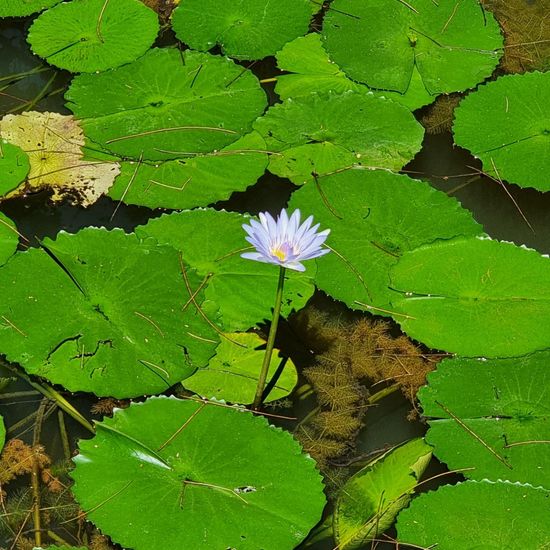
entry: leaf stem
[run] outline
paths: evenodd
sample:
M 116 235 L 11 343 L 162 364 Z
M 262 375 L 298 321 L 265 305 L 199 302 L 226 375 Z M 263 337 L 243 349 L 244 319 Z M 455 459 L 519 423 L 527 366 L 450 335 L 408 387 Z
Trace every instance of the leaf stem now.
M 278 326 L 282 302 L 283 290 L 285 278 L 285 268 L 281 265 L 280 267 L 278 283 L 272 320 L 268 337 L 266 349 L 260 374 L 252 407 L 254 410 L 258 410 L 262 403 L 264 390 L 271 360 Z

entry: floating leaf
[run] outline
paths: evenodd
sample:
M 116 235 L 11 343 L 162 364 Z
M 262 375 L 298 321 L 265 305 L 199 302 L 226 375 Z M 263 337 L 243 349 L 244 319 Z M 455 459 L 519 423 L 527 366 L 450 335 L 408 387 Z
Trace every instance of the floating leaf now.
M 458 3 L 454 0 L 411 0 L 407 2 L 392 1 L 390 8 L 386 0 L 335 0 L 331 4 L 324 21 L 322 34 L 328 54 L 351 79 L 366 83 L 369 87 L 407 93 L 415 66 L 418 70 L 428 93 L 433 95 L 465 90 L 472 87 L 489 76 L 497 66 L 503 42 L 498 25 L 490 12 L 484 11 L 476 0 L 465 0 Z
M 0 351 L 11 361 L 20 363 L 29 373 L 44 377 L 73 391 L 85 391 L 122 398 L 163 391 L 192 373 L 196 367 L 204 366 L 218 344 L 217 335 L 198 313 L 193 304 L 183 309 L 189 298 L 180 270 L 178 254 L 173 248 L 159 245 L 152 240 L 140 243 L 135 235 L 118 230 L 109 232 L 104 229 L 88 228 L 74 235 L 61 232 L 55 241 L 45 240 L 45 247 L 18 253 L 0 271 L 0 288 L 7 289 L 0 304 Z M 193 271 L 186 274 L 193 293 L 200 287 L 201 280 Z M 195 298 L 199 305 L 203 299 L 200 291 Z
M 486 478 L 517 481 L 550 487 L 550 428 L 548 420 L 550 409 L 547 393 L 550 381 L 550 352 L 541 352 L 519 358 L 482 361 L 474 359 L 446 359 L 438 365 L 437 371 L 430 373 L 427 386 L 420 390 L 419 396 L 424 416 L 428 417 L 430 427 L 426 440 L 435 447 L 434 453 L 452 469 L 470 469 L 463 472 L 465 476 L 479 480 Z
M 109 189 L 119 171 L 119 165 L 111 160 L 84 157 L 83 148 L 85 144 L 81 126 L 73 117 L 54 113 L 27 112 L 19 115 L 7 115 L 0 120 L 0 136 L 11 143 L 19 146 L 28 156 L 30 164 L 30 170 L 26 183 L 8 196 L 22 195 L 29 191 L 49 187 L 53 189 L 52 201 L 60 201 L 66 196 L 86 206 L 92 204 Z
M 263 135 L 269 150 L 279 152 L 270 159 L 269 170 L 298 184 L 311 180 L 313 174 L 324 174 L 355 165 L 365 165 L 381 168 L 400 169 L 414 157 L 421 147 L 424 130 L 407 108 L 389 100 L 350 91 L 344 94 L 314 94 L 287 100 L 270 108 L 266 115 L 255 122 L 255 128 Z
M 258 180 L 264 173 L 268 162 L 265 141 L 257 132 L 252 132 L 220 151 L 161 163 L 147 162 L 121 162 L 121 173 L 108 193 L 111 198 L 130 204 L 136 204 L 156 208 L 182 209 L 208 205 L 229 198 L 234 191 L 243 191 Z
M 455 112 L 454 136 L 457 144 L 470 150 L 474 155 L 482 160 L 484 171 L 497 180 L 503 179 L 524 187 L 532 187 L 542 191 L 550 191 L 550 110 L 548 106 L 550 102 L 550 73 L 535 72 L 519 75 L 511 75 L 502 77 L 481 87 L 462 101 Z
M 71 474 L 75 481 L 74 493 L 90 520 L 123 546 L 137 550 L 237 548 L 241 550 L 256 550 L 260 548 L 292 549 L 300 543 L 320 517 L 325 502 L 321 478 L 312 459 L 302 453 L 298 444 L 289 433 L 270 426 L 264 418 L 222 404 L 169 398 L 152 398 L 147 401 L 116 412 L 113 418 L 97 424 L 97 437 L 80 443 L 80 454 L 75 458 L 76 468 Z
M 208 365 L 198 370 L 184 382 L 185 388 L 197 394 L 207 398 L 214 398 L 233 403 L 249 404 L 253 401 L 260 371 L 265 351 L 259 348 L 265 346 L 265 342 L 257 335 L 253 333 L 232 333 L 223 338 L 216 351 L 216 355 L 210 360 Z M 288 360 L 276 384 L 269 394 L 267 402 L 283 398 L 290 394 L 298 382 L 296 369 L 292 361 Z M 283 360 L 275 355 L 271 360 L 268 377 L 269 381 Z
M 24 181 L 28 174 L 30 169 L 29 159 L 26 153 L 19 147 L 0 139 L 0 197 L 14 190 L 20 183 Z
M 285 45 L 283 49 L 276 54 L 278 67 L 282 70 L 294 73 L 278 76 L 275 90 L 282 99 L 307 95 L 313 92 L 345 92 L 350 90 L 358 92 L 369 93 L 371 89 L 348 78 L 345 74 L 329 57 L 324 48 L 319 33 L 310 33 L 304 37 L 300 37 Z M 387 91 L 381 92 L 371 92 L 376 95 L 386 97 L 404 105 L 413 110 L 430 103 L 435 99 L 426 90 L 419 73 L 415 67 L 410 84 L 405 94 Z
M 155 12 L 138 0 L 73 0 L 69 2 L 63 2 L 41 14 L 34 22 L 29 30 L 28 40 L 34 52 L 45 59 L 52 65 L 74 72 L 89 72 L 102 71 L 128 63 L 143 55 L 155 41 L 159 28 L 158 18 Z
M 354 308 L 362 307 L 357 302 L 374 306 L 377 313 L 384 313 L 383 309 L 389 309 L 392 293 L 389 289 L 389 270 L 404 252 L 438 239 L 448 239 L 458 235 L 473 235 L 481 233 L 481 228 L 472 218 L 470 212 L 461 208 L 457 201 L 434 189 L 424 182 L 387 172 L 356 169 L 318 178 L 316 182 L 309 183 L 294 193 L 290 202 L 290 208 L 299 208 L 304 212 L 311 213 L 322 227 L 332 228 L 328 243 L 334 252 L 316 260 L 318 269 L 315 279 L 317 286 L 335 298 Z
M 0 17 L 24 17 L 43 10 L 52 6 L 60 2 L 62 0 L 0 0 Z
M 241 258 L 240 253 L 249 248 L 242 225 L 250 219 L 237 213 L 203 209 L 165 215 L 151 220 L 138 231 L 138 235 L 148 235 L 181 251 L 185 262 L 195 269 L 199 275 L 205 277 L 205 298 L 218 305 L 223 327 L 227 332 L 244 331 L 266 319 L 270 319 L 280 270 L 273 266 Z M 307 271 L 303 273 L 288 270 L 282 313 L 287 316 L 293 309 L 301 309 L 314 292 L 313 279 L 316 266 L 310 261 Z
M 250 132 L 253 121 L 264 112 L 266 97 L 257 78 L 249 71 L 235 64 L 229 59 L 188 50 L 184 52 L 171 48 L 150 50 L 146 55 L 132 63 L 109 72 L 92 75 L 85 74 L 75 77 L 66 95 L 68 106 L 82 122 L 86 136 L 114 153 L 135 159 L 164 160 L 220 150 Z
M 19 236 L 14 222 L 0 212 L 0 266 L 6 262 L 15 252 L 18 244 Z
M 548 520 L 550 512 L 550 493 L 544 489 L 516 483 L 502 482 L 493 482 L 485 480 L 480 482 L 469 481 L 455 485 L 446 485 L 435 491 L 423 494 L 413 500 L 409 508 L 400 513 L 397 524 L 399 543 L 405 546 L 410 544 L 422 548 L 437 548 L 437 550 L 470 550 L 477 548 L 501 550 L 516 548 L 542 549 L 550 544 L 550 524 Z
M 469 356 L 502 357 L 518 356 L 550 347 L 550 334 L 546 328 L 550 313 L 550 260 L 535 251 L 504 242 L 472 238 L 453 240 L 419 248 L 405 254 L 393 269 L 391 275 L 391 287 L 400 292 L 393 299 L 393 306 L 404 315 L 396 317 L 405 332 L 430 347 Z
M 226 55 L 240 59 L 261 59 L 275 53 L 286 43 L 307 32 L 312 14 L 312 8 L 309 0 L 240 0 L 229 2 L 222 0 L 185 0 L 173 11 L 172 24 L 177 37 L 194 49 L 208 51 L 218 44 Z
M 334 514 L 334 535 L 339 548 L 344 550 L 364 547 L 365 543 L 377 537 L 390 527 L 400 510 L 407 505 L 417 484 L 432 456 L 432 448 L 425 443 L 422 438 L 412 440 L 389 451 L 351 477 L 342 488 L 339 494 Z

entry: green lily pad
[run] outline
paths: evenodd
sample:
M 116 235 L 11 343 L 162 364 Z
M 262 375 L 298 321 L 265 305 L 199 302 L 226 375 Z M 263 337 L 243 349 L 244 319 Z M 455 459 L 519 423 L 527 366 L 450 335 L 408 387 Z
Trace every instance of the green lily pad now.
M 116 179 L 109 192 L 110 197 L 128 204 L 134 204 L 157 208 L 183 209 L 203 206 L 227 199 L 236 191 L 243 191 L 258 180 L 264 174 L 268 161 L 265 142 L 257 132 L 252 132 L 232 144 L 217 152 L 159 163 L 147 162 L 139 163 L 126 161 L 121 163 L 121 173 Z
M 503 357 L 518 356 L 550 347 L 550 333 L 546 329 L 550 311 L 550 259 L 534 251 L 508 243 L 485 239 L 469 238 L 437 243 L 405 253 L 391 272 L 391 287 L 398 291 L 392 301 L 394 308 L 402 314 L 395 317 L 405 332 L 430 347 L 466 356 Z
M 193 375 L 184 381 L 185 388 L 203 397 L 216 399 L 234 403 L 248 404 L 253 401 L 265 350 L 265 342 L 255 333 L 231 333 L 225 335 L 217 349 L 216 354 L 209 362 L 207 366 L 197 370 Z M 265 402 L 273 401 L 288 396 L 297 384 L 297 371 L 292 361 L 288 360 L 277 382 Z M 271 360 L 268 376 L 268 381 L 273 376 L 281 363 L 282 359 L 275 354 Z
M 244 331 L 267 319 L 271 318 L 279 272 L 276 266 L 240 258 L 240 253 L 249 248 L 242 225 L 251 219 L 240 214 L 210 209 L 202 209 L 166 215 L 153 219 L 137 230 L 138 235 L 154 237 L 158 242 L 168 244 L 181 251 L 184 261 L 197 271 L 198 275 L 205 278 L 205 299 L 219 306 L 220 322 L 226 332 Z M 301 309 L 314 292 L 313 278 L 316 264 L 309 262 L 306 273 L 287 270 L 282 313 L 285 317 L 293 310 Z
M 421 147 L 424 130 L 407 108 L 387 99 L 350 91 L 343 94 L 313 94 L 287 100 L 270 108 L 266 115 L 258 120 L 253 127 L 263 135 L 269 150 L 275 152 L 270 159 L 269 170 L 298 184 L 312 180 L 312 174 L 321 175 L 357 165 L 399 170 L 412 159 Z
M 550 379 L 550 352 L 540 352 L 520 358 L 483 361 L 463 358 L 447 359 L 439 364 L 437 370 L 428 375 L 428 385 L 420 390 L 419 396 L 424 416 L 428 417 L 430 428 L 426 437 L 428 442 L 435 447 L 434 454 L 452 469 L 470 469 L 463 472 L 465 476 L 474 479 L 503 479 L 550 487 L 550 428 L 549 424 L 550 406 L 546 398 L 546 393 Z
M 491 13 L 483 10 L 476 0 L 465 0 L 459 3 L 454 0 L 411 0 L 407 2 L 393 2 L 390 9 L 386 0 L 333 0 L 324 20 L 322 34 L 328 54 L 350 78 L 365 83 L 370 87 L 405 93 L 409 88 L 414 67 L 418 69 L 427 92 L 432 95 L 461 91 L 471 88 L 489 76 L 497 66 L 502 51 L 503 41 L 498 24 Z
M 437 550 L 471 550 L 475 548 L 502 550 L 516 548 L 542 549 L 550 544 L 550 526 L 548 519 L 550 512 L 550 493 L 542 488 L 535 488 L 529 485 L 499 481 L 495 482 L 485 480 L 480 482 L 469 481 L 452 486 L 448 485 L 441 487 L 436 491 L 423 494 L 413 500 L 409 508 L 400 513 L 397 525 L 399 542 L 405 546 L 410 544 L 422 548 L 437 548 Z
M 15 223 L 1 212 L 0 213 L 0 266 L 6 262 L 15 252 L 18 245 L 19 237 Z
M 68 106 L 82 122 L 86 136 L 111 152 L 134 159 L 153 160 L 167 160 L 220 150 L 250 132 L 253 121 L 264 112 L 266 97 L 257 79 L 251 72 L 236 65 L 229 59 L 193 51 L 180 52 L 176 49 L 154 49 L 133 63 L 108 72 L 97 74 L 83 74 L 75 77 L 66 95 Z
M 155 40 L 159 29 L 158 15 L 138 0 L 73 0 L 69 2 L 63 2 L 41 14 L 34 22 L 29 30 L 28 40 L 34 53 L 44 58 L 52 65 L 74 72 L 89 72 L 102 71 L 129 63 L 141 56 L 149 49 Z
M 473 219 L 470 212 L 462 208 L 458 202 L 424 182 L 387 172 L 357 169 L 319 178 L 316 182 L 305 185 L 293 194 L 289 206 L 314 215 L 316 221 L 331 231 L 329 244 L 333 252 L 317 259 L 317 273 L 314 280 L 320 289 L 354 309 L 365 307 L 359 304 L 367 304 L 374 307 L 373 311 L 380 314 L 389 313 L 391 298 L 389 271 L 402 254 L 421 245 L 439 239 L 448 239 L 458 235 L 475 235 L 481 233 L 481 228 Z
M 416 68 L 414 69 L 409 86 L 405 93 L 386 91 L 380 92 L 372 90 L 365 85 L 354 81 L 347 77 L 337 64 L 331 60 L 323 46 L 320 35 L 316 33 L 311 33 L 286 44 L 276 55 L 278 67 L 293 74 L 278 75 L 275 90 L 282 99 L 307 95 L 313 92 L 327 92 L 331 91 L 342 93 L 351 90 L 357 92 L 372 93 L 376 96 L 386 97 L 404 105 L 412 111 L 432 102 L 436 98 L 428 93 Z
M 126 234 L 122 231 L 90 228 L 73 235 L 61 232 L 55 241 L 46 240 L 43 248 L 17 253 L 0 271 L 0 288 L 7 289 L 0 305 L 0 350 L 10 361 L 17 362 L 29 373 L 44 377 L 73 391 L 88 391 L 103 396 L 128 397 L 161 392 L 188 376 L 198 367 L 205 365 L 219 341 L 217 334 L 192 305 L 181 309 L 190 297 L 182 280 L 178 251 L 151 240 L 142 243 L 132 234 Z M 199 288 L 201 281 L 195 272 L 189 271 L 187 275 L 192 292 Z M 201 292 L 197 296 L 197 304 L 202 303 L 203 297 Z
M 263 58 L 274 54 L 286 43 L 307 32 L 312 14 L 312 8 L 309 0 L 235 0 L 231 2 L 224 0 L 185 0 L 173 11 L 172 24 L 176 37 L 194 49 L 208 51 L 218 44 L 226 55 L 240 59 L 254 60 Z
M 463 100 L 455 111 L 455 122 L 453 128 L 456 143 L 462 147 L 469 149 L 473 155 L 482 159 L 484 171 L 497 180 L 505 180 L 523 187 L 532 187 L 542 191 L 550 191 L 550 73 L 535 72 L 531 73 L 504 76 L 483 86 Z
M 0 0 L 0 17 L 24 17 L 51 7 L 60 2 L 62 0 Z
M 28 174 L 30 169 L 29 159 L 26 153 L 19 147 L 10 143 L 5 140 L 0 139 L 0 197 L 8 193 L 16 188 L 24 181 Z
M 376 538 L 390 527 L 400 510 L 408 504 L 419 480 L 430 461 L 433 449 L 420 438 L 416 438 L 387 452 L 352 476 L 345 484 L 339 494 L 333 518 L 335 540 L 341 550 L 361 549 L 369 541 Z
M 265 419 L 238 408 L 228 407 L 220 403 L 168 398 L 152 398 L 147 401 L 116 412 L 113 418 L 96 424 L 96 438 L 80 442 L 80 453 L 74 460 L 77 467 L 70 473 L 74 480 L 73 492 L 90 520 L 124 547 L 139 550 L 238 548 L 242 550 L 274 549 L 281 550 L 296 548 L 319 519 L 325 503 L 321 478 L 312 459 L 302 453 L 299 445 L 288 432 L 270 426 Z

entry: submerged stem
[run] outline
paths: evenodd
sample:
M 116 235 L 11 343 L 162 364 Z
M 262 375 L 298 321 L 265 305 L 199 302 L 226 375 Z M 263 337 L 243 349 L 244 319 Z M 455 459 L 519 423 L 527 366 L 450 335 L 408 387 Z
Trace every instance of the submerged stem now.
M 285 276 L 285 268 L 280 265 L 279 277 L 274 307 L 272 320 L 268 337 L 265 353 L 253 403 L 252 408 L 256 410 L 261 406 L 263 398 L 264 389 L 266 382 L 272 355 L 280 314 L 282 303 L 282 299 Z

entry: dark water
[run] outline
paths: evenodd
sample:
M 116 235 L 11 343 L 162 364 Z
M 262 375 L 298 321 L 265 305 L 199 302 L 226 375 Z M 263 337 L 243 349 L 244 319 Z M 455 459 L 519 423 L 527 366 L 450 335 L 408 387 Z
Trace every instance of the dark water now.
M 426 135 L 423 149 L 405 170 L 410 176 L 428 180 L 435 187 L 457 198 L 485 228 L 490 236 L 535 248 L 542 253 L 550 253 L 550 195 L 512 185 L 503 185 L 479 174 L 481 166 L 468 152 L 453 146 L 451 134 L 446 133 L 435 136 Z M 87 226 L 121 227 L 129 231 L 164 211 L 121 205 L 112 219 L 116 204 L 106 196 L 87 209 L 68 204 L 52 206 L 45 191 L 24 198 L 1 202 L 0 209 L 17 223 L 19 231 L 31 241 L 54 236 L 61 230 L 72 232 Z M 420 422 L 410 422 L 405 419 L 411 406 L 398 394 L 393 394 L 368 411 L 364 428 L 358 440 L 358 454 L 364 454 L 424 434 L 425 426 Z M 68 81 L 71 75 L 47 69 L 13 83 L 8 79 L 0 80 L 0 110 L 3 114 L 23 108 L 34 110 L 67 113 L 60 90 Z M 216 207 L 252 213 L 266 210 L 277 212 L 284 206 L 295 187 L 287 181 L 268 174 L 244 193 L 238 193 Z M 29 71 L 41 66 L 41 61 L 32 55 L 25 40 L 26 30 L 21 23 L 7 21 L 0 25 L 0 77 Z M 35 410 L 40 399 L 39 394 L 15 400 L 3 400 L 0 408 L 8 426 Z M 55 453 L 62 453 L 56 414 L 46 421 L 41 439 Z M 281 343 L 292 355 L 299 366 L 307 355 L 306 346 L 293 341 L 290 329 L 283 324 Z M 276 75 L 274 63 L 268 60 L 254 65 L 253 69 L 261 78 Z M 72 441 L 85 434 L 76 423 L 68 419 L 67 424 Z M 84 413 L 93 401 L 89 396 L 77 396 L 73 401 Z M 8 391 L 28 390 L 26 383 L 10 384 Z M 320 308 L 331 301 L 320 295 L 315 299 Z M 442 472 L 442 466 L 434 462 L 430 474 Z M 378 549 L 395 547 L 389 545 L 377 545 Z M 271 87 L 267 92 L 274 98 Z

